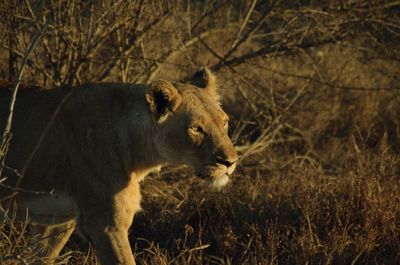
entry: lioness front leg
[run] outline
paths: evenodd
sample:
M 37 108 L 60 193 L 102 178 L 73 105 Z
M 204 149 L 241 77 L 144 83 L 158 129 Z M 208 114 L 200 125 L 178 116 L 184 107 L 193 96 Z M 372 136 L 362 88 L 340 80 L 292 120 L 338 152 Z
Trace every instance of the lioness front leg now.
M 114 195 L 111 201 L 96 203 L 96 205 L 88 206 L 87 210 L 83 210 L 82 223 L 83 232 L 87 234 L 94 245 L 98 256 L 100 260 L 101 265 L 112 265 L 116 264 L 125 265 L 134 265 L 135 261 L 132 252 L 128 238 L 128 230 L 131 226 L 134 214 L 139 208 L 139 203 L 140 197 L 130 196 L 139 192 L 138 182 L 134 184 Z
M 92 241 L 96 249 L 97 254 L 100 260 L 101 265 L 111 265 L 115 264 L 124 265 L 134 265 L 136 264 L 131 250 L 128 238 L 128 231 L 114 226 L 106 226 L 104 227 L 98 227 L 89 233 Z

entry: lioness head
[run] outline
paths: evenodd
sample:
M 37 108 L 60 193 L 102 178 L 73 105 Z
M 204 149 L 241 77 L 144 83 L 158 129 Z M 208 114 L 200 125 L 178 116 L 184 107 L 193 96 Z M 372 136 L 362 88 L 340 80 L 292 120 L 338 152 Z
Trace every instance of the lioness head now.
M 156 137 L 155 146 L 161 156 L 170 163 L 177 164 L 186 164 L 193 168 L 198 176 L 214 186 L 222 186 L 227 183 L 236 166 L 237 156 L 232 143 L 228 135 L 228 115 L 221 109 L 214 76 L 206 67 L 197 73 L 189 84 L 173 83 L 163 80 L 157 80 L 149 85 L 146 95 L 150 110 L 156 121 L 158 128 L 158 132 Z

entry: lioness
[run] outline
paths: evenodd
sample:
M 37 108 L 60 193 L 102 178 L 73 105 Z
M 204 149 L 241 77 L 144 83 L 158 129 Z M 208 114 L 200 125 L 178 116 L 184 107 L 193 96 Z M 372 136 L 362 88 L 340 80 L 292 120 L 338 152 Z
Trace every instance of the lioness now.
M 148 85 L 111 83 L 105 84 L 88 84 L 72 89 L 67 87 L 48 90 L 21 90 L 17 99 L 13 127 L 13 137 L 6 159 L 5 179 L 0 185 L 0 199 L 3 215 L 16 206 L 17 217 L 23 221 L 27 216 L 43 236 L 40 255 L 49 257 L 50 262 L 57 256 L 74 230 L 93 242 L 101 264 L 135 264 L 128 239 L 128 230 L 140 203 L 139 182 L 151 171 L 167 164 L 186 164 L 193 168 L 197 175 L 216 186 L 224 185 L 235 168 L 237 155 L 227 133 L 228 117 L 219 105 L 215 76 L 204 67 L 190 83 L 174 83 L 164 80 L 155 81 Z M 0 93 L 0 130 L 5 127 L 10 91 L 3 89 Z

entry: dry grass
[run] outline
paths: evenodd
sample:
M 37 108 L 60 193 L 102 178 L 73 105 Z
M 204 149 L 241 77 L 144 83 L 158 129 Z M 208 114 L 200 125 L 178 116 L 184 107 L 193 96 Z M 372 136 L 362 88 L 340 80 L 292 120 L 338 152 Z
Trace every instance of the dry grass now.
M 399 219 L 400 209 L 399 160 L 390 156 L 363 158 L 370 163 L 366 167 L 358 164 L 349 166 L 347 172 L 333 176 L 320 173 L 308 165 L 293 167 L 282 172 L 271 172 L 260 167 L 242 167 L 228 188 L 217 193 L 197 185 L 196 181 L 176 179 L 173 183 L 154 177 L 144 183 L 145 199 L 143 205 L 144 211 L 133 226 L 132 239 L 136 239 L 139 259 L 147 264 L 182 264 L 397 264 L 399 260 Z
M 175 172 L 161 176 L 150 176 L 143 184 L 144 199 L 142 206 L 144 210 L 138 214 L 132 227 L 131 238 L 133 249 L 140 264 L 397 264 L 400 260 L 399 251 L 400 184 L 399 180 L 400 166 L 399 160 L 390 155 L 384 155 L 380 157 L 362 157 L 367 164 L 358 164 L 348 165 L 348 170 L 342 174 L 332 175 L 321 174 L 309 165 L 291 167 L 280 172 L 261 168 L 257 166 L 242 166 L 230 185 L 222 191 L 211 191 L 194 178 L 182 178 L 181 172 Z M 2 225 L 1 253 L 14 258 L 9 264 L 18 264 L 16 253 L 25 253 L 24 259 L 29 260 L 25 246 L 26 238 L 20 234 L 24 227 L 19 226 L 9 230 L 8 226 Z M 96 264 L 92 251 L 87 254 L 87 246 L 77 247 L 72 241 L 68 247 L 67 254 L 70 264 Z
M 72 1 L 53 1 L 52 5 L 41 5 L 36 1 L 25 1 L 24 5 L 12 9 L 13 0 L 0 3 L 0 17 L 10 17 L 0 21 L 0 43 L 5 52 L 0 52 L 0 79 L 14 80 L 17 67 L 28 43 L 47 20 L 50 24 L 29 63 L 24 79 L 46 86 L 97 81 L 145 82 L 157 78 L 182 79 L 200 65 L 206 65 L 217 71 L 224 97 L 224 106 L 231 116 L 231 135 L 237 146 L 241 163 L 228 187 L 219 191 L 211 190 L 184 169 L 167 168 L 158 175 L 149 176 L 142 184 L 143 211 L 136 216 L 129 236 L 138 264 L 400 264 L 400 95 L 399 4 L 395 1 L 366 2 L 342 1 L 305 1 L 291 4 L 281 1 L 223 1 L 211 1 L 201 6 L 197 1 L 178 4 L 163 0 L 151 5 L 141 1 L 116 1 L 88 1 L 85 5 Z M 26 246 L 29 236 L 26 224 L 7 222 L 0 224 L 0 264 L 29 264 L 35 257 Z M 85 245 L 77 238 L 72 238 L 58 263 L 81 264 L 98 264 L 92 247 Z M 61 7 L 69 12 L 58 12 Z

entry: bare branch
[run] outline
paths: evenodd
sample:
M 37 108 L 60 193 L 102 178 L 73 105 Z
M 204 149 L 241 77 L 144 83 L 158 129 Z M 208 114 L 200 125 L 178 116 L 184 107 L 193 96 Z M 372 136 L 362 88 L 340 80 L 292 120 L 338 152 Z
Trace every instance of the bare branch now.
M 40 38 L 44 32 L 47 27 L 47 22 L 41 29 L 36 36 L 27 50 L 24 58 L 21 65 L 16 82 L 12 91 L 12 95 L 9 107 L 9 112 L 7 121 L 6 126 L 3 132 L 2 142 L 0 146 L 0 160 L 2 164 L 3 164 L 8 148 L 12 136 L 11 133 L 12 121 L 15 103 L 19 85 L 22 79 L 22 75 L 30 55 L 36 46 Z M 0 176 L 2 175 L 2 171 L 3 167 L 1 165 L 0 170 Z
M 212 70 L 217 71 L 224 67 L 229 66 L 235 66 L 243 63 L 254 58 L 265 56 L 269 54 L 285 53 L 292 52 L 297 49 L 305 49 L 309 48 L 318 47 L 328 44 L 332 44 L 345 39 L 346 36 L 341 36 L 334 38 L 330 38 L 323 40 L 319 40 L 311 42 L 298 44 L 298 45 L 287 46 L 275 47 L 276 46 L 268 47 L 264 47 L 257 50 L 253 52 L 250 52 L 246 54 L 232 59 L 220 62 L 210 67 Z

